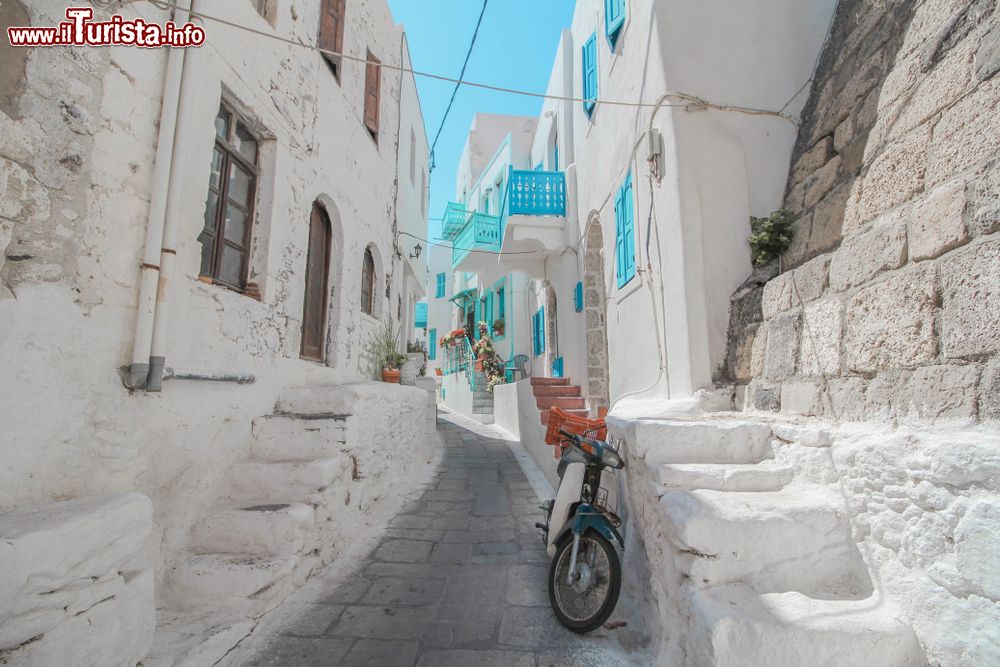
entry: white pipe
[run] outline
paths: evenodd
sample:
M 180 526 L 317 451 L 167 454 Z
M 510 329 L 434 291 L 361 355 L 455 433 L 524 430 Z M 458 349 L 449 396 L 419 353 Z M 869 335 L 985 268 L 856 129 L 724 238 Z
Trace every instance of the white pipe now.
M 141 273 L 131 362 L 125 383 L 130 388 L 141 388 L 145 386 L 152 343 L 158 286 L 160 275 L 162 242 L 166 216 L 167 190 L 173 159 L 175 133 L 186 48 L 171 48 L 168 53 L 155 157 L 148 223 L 141 265 Z M 173 16 L 174 24 L 182 25 L 188 21 L 191 0 L 178 0 Z
M 191 143 L 185 135 L 185 130 L 191 131 L 192 123 L 190 119 L 197 94 L 197 77 L 190 75 L 196 68 L 193 55 L 184 61 L 178 94 L 177 125 L 174 135 L 174 158 L 171 163 L 166 199 L 165 217 L 159 258 L 160 266 L 149 356 L 149 373 L 146 385 L 146 391 L 157 392 L 161 390 L 162 371 L 165 359 L 166 331 L 169 314 L 169 299 L 170 281 L 173 275 L 176 259 L 177 231 L 180 223 L 181 209 L 185 201 L 183 190 L 185 173 L 190 163 L 188 155 Z M 185 23 L 189 20 L 190 12 L 196 8 L 197 0 L 186 0 L 188 9 L 181 12 L 180 19 Z

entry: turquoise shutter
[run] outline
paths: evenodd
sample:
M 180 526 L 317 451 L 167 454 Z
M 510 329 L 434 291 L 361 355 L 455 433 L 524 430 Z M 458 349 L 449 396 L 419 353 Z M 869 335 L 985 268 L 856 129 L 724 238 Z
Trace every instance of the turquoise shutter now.
M 575 287 L 574 292 L 574 304 L 576 312 L 581 312 L 583 309 L 583 287 L 582 282 L 578 282 Z
M 445 295 L 446 281 L 446 277 L 445 273 L 439 273 L 436 277 L 437 282 L 436 289 L 436 298 L 443 298 Z
M 616 192 L 615 205 L 615 218 L 616 226 L 615 257 L 616 275 L 617 287 L 622 287 L 626 282 L 625 278 L 624 237 L 625 236 L 623 223 L 624 215 L 622 195 L 622 190 L 620 189 Z
M 625 19 L 625 0 L 605 0 L 605 13 L 606 35 L 613 50 Z
M 539 355 L 545 351 L 545 325 L 544 306 L 541 306 L 538 313 L 539 321 Z
M 595 107 L 598 91 L 597 61 L 596 34 L 594 32 L 584 45 L 582 51 L 582 68 L 583 86 L 584 110 L 589 116 Z
M 625 231 L 623 245 L 623 250 L 625 261 L 625 279 L 626 283 L 634 277 L 636 272 L 634 229 L 635 225 L 634 214 L 634 203 L 632 175 L 630 171 L 623 186 L 622 193 L 622 201 L 624 212 L 623 226 Z
M 493 320 L 494 304 L 494 295 L 492 291 L 487 293 L 485 320 L 490 327 L 492 327 Z
M 499 302 L 498 309 L 498 319 L 505 319 L 505 287 L 500 287 L 497 292 L 498 302 Z
M 432 328 L 429 332 L 428 352 L 428 356 L 429 360 L 435 360 L 436 358 L 437 342 L 436 329 Z

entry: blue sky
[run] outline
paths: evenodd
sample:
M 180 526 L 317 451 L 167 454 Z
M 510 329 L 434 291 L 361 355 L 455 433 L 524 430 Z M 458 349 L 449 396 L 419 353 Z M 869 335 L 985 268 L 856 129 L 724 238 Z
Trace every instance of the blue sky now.
M 465 80 L 539 92 L 545 91 L 561 30 L 571 24 L 575 0 L 490 0 L 465 75 Z M 415 70 L 458 77 L 482 5 L 480 0 L 388 0 L 394 19 L 405 27 Z M 436 148 L 436 166 L 431 175 L 430 218 L 440 218 L 448 201 L 454 198 L 455 173 L 466 135 L 476 112 L 537 115 L 541 107 L 541 99 L 461 86 Z M 429 143 L 433 139 L 455 84 L 416 77 Z M 431 219 L 430 230 L 433 239 L 439 235 L 440 222 Z

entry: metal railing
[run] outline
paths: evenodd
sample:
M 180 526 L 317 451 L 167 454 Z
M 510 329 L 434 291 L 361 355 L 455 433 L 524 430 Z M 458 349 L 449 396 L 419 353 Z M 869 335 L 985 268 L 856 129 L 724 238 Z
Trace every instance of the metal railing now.
M 479 250 L 491 252 L 499 252 L 501 241 L 501 225 L 499 217 L 478 213 L 470 213 L 466 224 L 453 242 L 452 253 L 452 262 L 453 266 L 463 259 L 473 250 Z
M 510 168 L 508 182 L 509 200 L 508 215 L 555 216 L 564 216 L 566 208 L 566 187 L 564 171 L 539 171 L 517 170 Z

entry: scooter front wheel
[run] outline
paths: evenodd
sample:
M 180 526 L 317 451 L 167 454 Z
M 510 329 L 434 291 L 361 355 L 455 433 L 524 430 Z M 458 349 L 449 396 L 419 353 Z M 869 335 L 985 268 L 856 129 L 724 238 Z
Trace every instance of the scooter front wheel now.
M 548 577 L 548 587 L 551 606 L 560 622 L 569 629 L 578 633 L 587 633 L 601 626 L 615 609 L 621 589 L 621 564 L 617 551 L 607 539 L 593 531 L 589 531 L 580 537 L 575 573 L 570 577 L 570 565 L 574 540 L 571 534 L 560 543 L 551 564 Z

